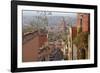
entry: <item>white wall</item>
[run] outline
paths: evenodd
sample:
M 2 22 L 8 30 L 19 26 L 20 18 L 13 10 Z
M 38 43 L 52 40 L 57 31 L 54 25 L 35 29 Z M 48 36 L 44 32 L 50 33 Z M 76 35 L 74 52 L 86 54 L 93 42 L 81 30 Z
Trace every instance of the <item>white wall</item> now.
M 10 41 L 10 33 L 11 35 L 10 28 L 11 30 L 10 24 L 11 26 L 10 21 L 11 14 L 10 11 L 10 0 L 0 0 L 0 73 L 10 73 L 10 50 L 11 52 L 10 44 L 11 46 Z M 90 5 L 92 4 L 97 5 L 99 6 L 98 9 L 99 9 L 98 11 L 99 15 L 98 13 L 98 19 L 100 19 L 100 7 L 99 2 L 100 4 L 100 0 L 33 0 L 36 1 L 42 1 L 49 2 L 47 1 L 52 2 L 67 3 L 82 4 L 90 4 Z M 96 73 L 100 73 L 100 66 L 97 68 L 92 68 L 78 69 L 63 70 L 48 71 L 40 71 L 35 73 L 53 73 L 51 72 L 55 73 L 53 72 L 58 73 L 66 73 L 64 72 L 69 73 L 93 73 L 91 72 Z M 100 44 L 98 47 L 98 52 L 100 52 Z M 98 25 L 98 29 L 99 27 L 98 31 L 100 31 L 100 25 Z M 100 43 L 100 38 L 98 38 L 98 43 Z M 100 37 L 100 33 L 98 33 L 98 37 Z M 100 24 L 100 21 L 97 23 Z M 97 55 L 100 56 L 100 53 Z M 100 58 L 99 56 L 99 60 L 100 61 Z M 100 62 L 99 61 L 99 64 L 100 64 Z M 29 73 L 28 71 L 27 73 Z

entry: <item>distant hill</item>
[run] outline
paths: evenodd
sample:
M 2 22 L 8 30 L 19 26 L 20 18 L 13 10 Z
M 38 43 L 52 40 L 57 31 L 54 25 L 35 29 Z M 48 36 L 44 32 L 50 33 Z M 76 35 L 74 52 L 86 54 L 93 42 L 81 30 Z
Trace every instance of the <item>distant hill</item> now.
M 76 17 L 70 17 L 70 20 L 67 16 L 65 17 L 61 16 L 49 16 L 47 17 L 48 19 L 48 25 L 50 26 L 57 25 L 62 19 L 62 17 L 64 18 L 64 20 L 67 24 L 71 24 L 73 26 L 76 22 Z M 23 25 L 30 24 L 35 18 L 35 16 L 23 16 Z

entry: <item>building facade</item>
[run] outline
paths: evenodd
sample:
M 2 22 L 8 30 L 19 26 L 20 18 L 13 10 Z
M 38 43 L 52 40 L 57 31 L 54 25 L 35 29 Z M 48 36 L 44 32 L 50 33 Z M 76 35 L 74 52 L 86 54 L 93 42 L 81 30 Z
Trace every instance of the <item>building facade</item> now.
M 86 13 L 78 13 L 77 16 L 77 26 L 76 24 L 77 28 L 81 28 L 80 31 L 83 32 L 89 32 L 90 30 L 90 14 Z
M 45 42 L 46 43 L 48 39 L 47 38 L 47 34 L 45 33 L 41 33 L 37 31 L 38 32 L 33 33 L 35 32 L 29 33 L 23 36 L 23 40 L 22 49 L 22 61 L 25 62 L 38 61 L 39 54 L 39 50 L 44 44 L 45 46 Z
M 90 37 L 89 38 L 90 34 L 90 14 L 86 13 L 78 13 L 77 16 L 77 26 L 76 24 L 77 28 L 77 35 L 80 35 L 81 36 L 80 40 L 84 39 L 83 38 L 82 39 L 83 35 L 85 40 L 86 39 L 87 43 L 84 43 L 84 40 L 83 43 L 79 44 L 84 46 L 80 46 L 80 48 L 78 48 L 78 52 L 77 50 L 78 54 L 78 59 L 88 59 L 89 58 L 90 48 L 89 49 L 90 40 L 88 40 Z M 83 45 L 87 45 L 87 47 L 85 46 Z M 88 37 L 86 37 L 86 36 L 87 36 Z

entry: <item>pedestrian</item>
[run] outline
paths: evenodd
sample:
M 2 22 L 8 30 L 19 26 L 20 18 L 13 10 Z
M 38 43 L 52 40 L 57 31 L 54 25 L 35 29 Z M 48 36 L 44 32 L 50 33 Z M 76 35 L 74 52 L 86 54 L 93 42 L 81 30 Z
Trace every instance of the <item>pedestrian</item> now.
M 54 48 L 51 53 L 49 57 L 49 60 L 52 61 L 63 60 L 64 59 L 63 56 L 63 52 L 58 48 Z

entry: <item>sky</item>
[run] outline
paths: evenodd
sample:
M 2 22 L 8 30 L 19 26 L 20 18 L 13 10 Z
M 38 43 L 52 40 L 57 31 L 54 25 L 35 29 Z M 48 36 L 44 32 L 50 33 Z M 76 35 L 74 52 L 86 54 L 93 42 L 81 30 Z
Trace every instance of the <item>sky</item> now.
M 23 15 L 25 16 L 29 16 L 34 15 L 32 16 L 41 15 L 47 14 L 45 15 L 49 16 L 53 15 L 51 16 L 68 16 L 75 17 L 76 15 L 76 13 L 72 13 L 70 12 L 71 13 L 67 12 L 53 12 L 47 11 L 49 12 L 45 11 L 39 11 L 27 10 L 23 10 Z

